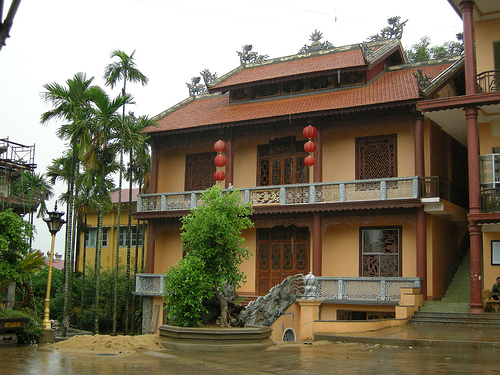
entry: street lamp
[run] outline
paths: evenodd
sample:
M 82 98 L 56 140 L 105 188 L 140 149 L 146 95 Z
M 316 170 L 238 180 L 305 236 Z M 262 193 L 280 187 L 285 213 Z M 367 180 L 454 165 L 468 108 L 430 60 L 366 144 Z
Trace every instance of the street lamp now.
M 50 308 L 50 296 L 52 273 L 54 250 L 55 236 L 65 222 L 61 217 L 65 214 L 62 212 L 57 212 L 57 202 L 56 200 L 54 211 L 52 212 L 48 212 L 49 217 L 44 219 L 52 236 L 50 255 L 49 262 L 49 268 L 47 284 L 47 289 L 44 308 L 44 318 L 43 322 L 44 338 L 43 342 L 50 343 L 55 342 L 49 316 Z

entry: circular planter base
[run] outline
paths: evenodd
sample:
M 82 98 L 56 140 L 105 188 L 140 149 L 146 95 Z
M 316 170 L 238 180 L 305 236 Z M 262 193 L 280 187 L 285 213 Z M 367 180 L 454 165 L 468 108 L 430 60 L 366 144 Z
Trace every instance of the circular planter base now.
M 181 327 L 166 325 L 161 325 L 159 329 L 162 345 L 169 349 L 186 350 L 217 351 L 249 350 L 258 349 L 264 349 L 274 344 L 271 338 L 272 328 L 259 326 L 251 326 L 240 328 L 216 328 L 202 327 L 198 328 L 190 327 Z

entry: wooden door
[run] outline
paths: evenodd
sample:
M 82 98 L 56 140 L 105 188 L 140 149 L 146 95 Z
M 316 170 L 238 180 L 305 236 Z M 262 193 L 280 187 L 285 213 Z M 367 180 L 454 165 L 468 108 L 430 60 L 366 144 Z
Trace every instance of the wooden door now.
M 258 264 L 257 289 L 259 295 L 263 295 L 267 294 L 270 288 L 282 282 L 287 276 L 291 276 L 300 273 L 305 274 L 309 272 L 309 231 L 307 227 L 299 227 L 291 226 L 287 227 L 277 226 L 270 229 L 266 228 L 261 228 L 257 229 L 257 260 Z

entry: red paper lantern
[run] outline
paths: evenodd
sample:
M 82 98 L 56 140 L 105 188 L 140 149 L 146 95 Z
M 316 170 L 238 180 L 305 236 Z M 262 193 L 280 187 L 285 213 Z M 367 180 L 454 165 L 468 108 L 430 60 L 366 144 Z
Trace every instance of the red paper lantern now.
M 216 156 L 214 160 L 214 164 L 218 167 L 222 167 L 226 165 L 227 161 L 227 159 L 224 155 L 220 154 Z
M 304 144 L 304 150 L 309 153 L 311 153 L 315 151 L 316 150 L 316 146 L 314 142 L 310 141 L 309 141 Z
M 311 125 L 309 125 L 303 129 L 303 136 L 308 139 L 312 139 L 316 137 L 318 133 L 317 129 L 313 126 Z
M 220 140 L 216 142 L 215 142 L 214 146 L 214 150 L 219 153 L 224 152 L 226 149 L 226 142 Z
M 315 163 L 315 158 L 312 156 L 307 156 L 306 158 L 305 156 L 304 163 L 308 166 L 313 166 Z
M 219 170 L 217 170 L 214 174 L 214 179 L 217 181 L 223 181 L 225 178 L 225 173 L 223 171 Z

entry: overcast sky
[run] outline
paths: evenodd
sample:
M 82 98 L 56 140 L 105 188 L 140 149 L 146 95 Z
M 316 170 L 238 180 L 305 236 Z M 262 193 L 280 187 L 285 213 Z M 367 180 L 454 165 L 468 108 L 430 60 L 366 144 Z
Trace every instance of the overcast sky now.
M 408 21 L 401 41 L 406 49 L 426 35 L 430 37 L 432 46 L 455 40 L 455 35 L 463 30 L 461 20 L 446 0 L 379 0 L 313 0 L 309 1 L 289 0 L 212 0 L 173 1 L 169 0 L 23 0 L 17 12 L 9 38 L 0 52 L 0 137 L 26 145 L 35 145 L 35 161 L 38 166 L 36 173 L 44 173 L 53 158 L 60 156 L 66 145 L 54 135 L 59 123 L 41 125 L 39 120 L 42 113 L 50 109 L 40 98 L 43 84 L 55 82 L 62 84 L 80 70 L 95 78 L 94 83 L 104 86 L 102 78 L 105 66 L 111 62 L 110 51 L 118 49 L 130 54 L 134 49 L 137 66 L 150 80 L 146 87 L 130 84 L 127 91 L 135 97 L 136 105 L 127 107 L 138 115 L 154 116 L 188 97 L 186 83 L 204 69 L 217 73 L 219 77 L 238 66 L 239 59 L 236 53 L 245 44 L 253 44 L 253 51 L 275 57 L 294 55 L 305 44 L 310 44 L 309 37 L 316 29 L 323 33 L 323 40 L 338 46 L 360 43 L 387 26 L 387 19 L 396 15 Z M 50 249 L 50 235 L 43 221 L 36 221 L 37 233 L 34 247 L 45 252 Z M 63 254 L 64 236 L 58 235 L 55 250 Z M 5 0 L 4 18 L 10 6 L 10 0 Z M 59 195 L 66 188 L 58 185 L 55 189 Z M 109 93 L 114 96 L 119 92 L 115 89 Z M 47 206 L 53 208 L 53 201 Z

